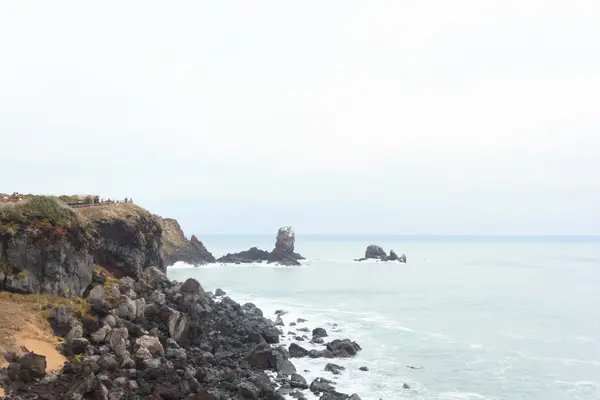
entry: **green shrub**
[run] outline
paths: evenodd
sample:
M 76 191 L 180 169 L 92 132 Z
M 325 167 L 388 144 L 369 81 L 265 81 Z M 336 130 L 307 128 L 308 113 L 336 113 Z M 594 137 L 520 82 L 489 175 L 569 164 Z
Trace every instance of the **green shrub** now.
M 13 234 L 18 231 L 21 224 L 33 222 L 37 228 L 44 230 L 55 230 L 68 229 L 81 224 L 79 216 L 68 206 L 55 197 L 47 196 L 32 196 L 27 199 L 19 203 L 8 204 L 0 206 L 0 233 L 6 233 Z
M 53 225 L 66 227 L 70 225 L 76 217 L 74 211 L 54 197 L 44 196 L 37 196 L 27 201 L 24 205 L 23 210 L 24 215 L 30 218 L 39 219 L 48 221 Z

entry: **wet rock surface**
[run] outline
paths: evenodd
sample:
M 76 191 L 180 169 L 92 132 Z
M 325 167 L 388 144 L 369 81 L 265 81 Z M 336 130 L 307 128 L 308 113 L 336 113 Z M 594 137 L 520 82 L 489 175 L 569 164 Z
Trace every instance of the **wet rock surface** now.
M 59 375 L 45 376 L 45 358 L 31 353 L 13 361 L 5 368 L 0 369 L 0 384 L 6 389 L 6 399 L 48 400 L 77 399 L 154 399 L 158 400 L 185 399 L 259 399 L 280 400 L 285 395 L 300 399 L 308 396 L 308 389 L 323 399 L 360 399 L 356 396 L 339 393 L 333 382 L 320 378 L 308 383 L 290 360 L 295 357 L 350 357 L 360 350 L 360 345 L 347 339 L 330 341 L 316 349 L 308 350 L 294 343 L 287 348 L 279 344 L 282 333 L 270 319 L 264 318 L 261 310 L 251 303 L 241 305 L 224 295 L 216 302 L 195 279 L 189 279 L 183 283 L 172 282 L 157 268 L 149 268 L 143 272 L 144 280 L 121 279 L 118 286 L 119 297 L 110 302 L 97 296 L 90 297 L 92 315 L 83 316 L 65 307 L 56 307 L 50 311 L 50 322 L 56 334 L 65 338 L 59 349 L 69 359 Z M 344 367 L 331 363 L 322 374 L 343 373 Z M 274 318 L 282 319 L 286 312 L 280 312 Z M 320 336 L 324 333 L 318 328 L 313 331 Z

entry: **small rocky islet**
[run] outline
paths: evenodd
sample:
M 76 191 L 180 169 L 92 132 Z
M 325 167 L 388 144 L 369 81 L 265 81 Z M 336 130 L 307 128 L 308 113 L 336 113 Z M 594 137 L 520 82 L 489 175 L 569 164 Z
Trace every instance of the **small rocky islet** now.
M 261 263 L 274 263 L 286 266 L 301 266 L 300 260 L 305 260 L 303 256 L 295 252 L 295 231 L 289 226 L 280 228 L 277 233 L 274 250 L 270 251 L 263 250 L 253 247 L 240 252 L 227 254 L 217 259 L 206 248 L 194 235 L 189 241 L 184 234 L 176 220 L 170 219 L 161 219 L 161 224 L 163 228 L 163 239 L 165 251 L 165 262 L 168 267 L 179 261 L 198 266 L 213 263 L 242 264 Z
M 361 347 L 349 339 L 328 340 L 325 329 L 317 327 L 301 338 L 321 348 L 308 350 L 295 342 L 283 347 L 283 322 L 270 320 L 253 304 L 238 304 L 219 289 L 213 294 L 205 291 L 200 282 L 190 278 L 182 283 L 169 280 L 166 275 L 166 264 L 182 260 L 198 265 L 215 259 L 197 238 L 176 243 L 180 233 L 165 240 L 165 225 L 169 234 L 179 226 L 174 220 L 164 220 L 133 204 L 123 204 L 71 209 L 54 198 L 37 195 L 7 212 L 0 207 L 0 291 L 29 296 L 46 303 L 39 305 L 55 335 L 61 339 L 58 349 L 67 359 L 61 371 L 46 375 L 46 357 L 23 348 L 8 352 L 4 357 L 8 365 L 0 370 L 0 385 L 4 390 L 6 399 L 49 400 L 188 399 L 207 400 L 242 399 L 283 399 L 288 395 L 301 400 L 309 391 L 325 400 L 361 399 L 358 395 L 340 393 L 333 382 L 320 377 L 309 384 L 297 371 L 290 359 L 298 357 L 324 358 L 328 360 L 355 356 Z M 267 254 L 257 253 L 268 262 L 296 265 L 301 256 L 294 252 L 294 236 L 291 228 L 281 228 L 277 236 L 275 249 Z M 340 374 L 343 367 L 331 363 L 324 373 Z M 71 298 L 73 306 L 61 305 Z M 240 261 L 254 257 L 238 255 Z M 294 324 L 307 322 L 300 318 Z
M 394 250 L 390 250 L 389 256 L 386 252 L 380 245 L 371 244 L 366 248 L 364 257 L 359 258 L 354 261 L 360 261 L 373 260 L 386 262 L 390 261 L 394 261 L 402 263 L 406 263 L 407 259 L 405 254 L 398 256 Z

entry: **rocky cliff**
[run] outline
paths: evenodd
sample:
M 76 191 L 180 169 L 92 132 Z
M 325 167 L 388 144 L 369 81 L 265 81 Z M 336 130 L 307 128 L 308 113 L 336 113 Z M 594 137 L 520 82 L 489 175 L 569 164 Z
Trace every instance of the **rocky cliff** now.
M 179 261 L 196 266 L 208 263 L 215 262 L 215 258 L 207 249 L 201 241 L 193 234 L 189 241 L 185 235 L 178 222 L 174 219 L 157 217 L 162 227 L 162 237 L 164 260 L 165 266 L 170 266 Z
M 93 238 L 93 244 L 92 249 L 95 263 L 109 270 L 117 276 L 128 276 L 136 278 L 141 277 L 143 270 L 149 267 L 154 266 L 165 271 L 162 249 L 162 228 L 158 219 L 144 209 L 133 204 L 121 204 L 82 208 L 77 212 L 90 223 L 92 229 L 90 231 Z
M 64 296 L 81 296 L 92 281 L 94 264 L 104 267 L 118 277 L 129 276 L 139 278 L 143 270 L 151 266 L 164 270 L 161 239 L 162 229 L 158 220 L 145 210 L 132 204 L 124 204 L 82 208 L 75 211 L 53 197 L 36 196 L 17 204 L 0 205 L 0 289 L 20 293 L 45 293 Z
M 18 205 L 11 204 L 0 207 L 0 289 L 21 293 L 46 293 L 58 295 L 81 295 L 92 280 L 93 261 L 92 252 L 92 240 L 88 223 L 71 209 L 49 198 L 38 197 Z

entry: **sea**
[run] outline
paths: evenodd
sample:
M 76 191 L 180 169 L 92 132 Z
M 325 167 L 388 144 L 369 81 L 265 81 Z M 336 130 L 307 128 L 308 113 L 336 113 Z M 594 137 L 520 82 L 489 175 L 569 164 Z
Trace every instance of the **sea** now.
M 231 298 L 240 303 L 251 302 L 261 308 L 266 316 L 273 318 L 276 310 L 283 310 L 287 346 L 301 326 L 326 328 L 330 338 L 349 338 L 359 343 L 363 350 L 355 358 L 331 360 L 317 359 L 292 359 L 298 370 L 309 382 L 318 376 L 336 381 L 338 392 L 359 394 L 363 400 L 395 399 L 452 400 L 534 400 L 600 400 L 600 237 L 462 237 L 308 236 L 296 235 L 296 250 L 306 257 L 301 268 L 266 265 L 210 265 L 196 268 L 179 262 L 168 270 L 169 278 L 181 281 L 191 277 L 198 279 L 206 290 L 224 289 Z M 274 236 L 213 235 L 200 237 L 215 256 L 247 249 L 251 246 L 272 250 Z M 362 256 L 367 245 L 374 243 L 407 255 L 408 264 L 352 261 Z M 329 360 L 346 368 L 338 377 L 323 370 Z M 298 317 L 309 321 L 289 327 Z M 305 342 L 298 342 L 302 347 L 313 348 Z

